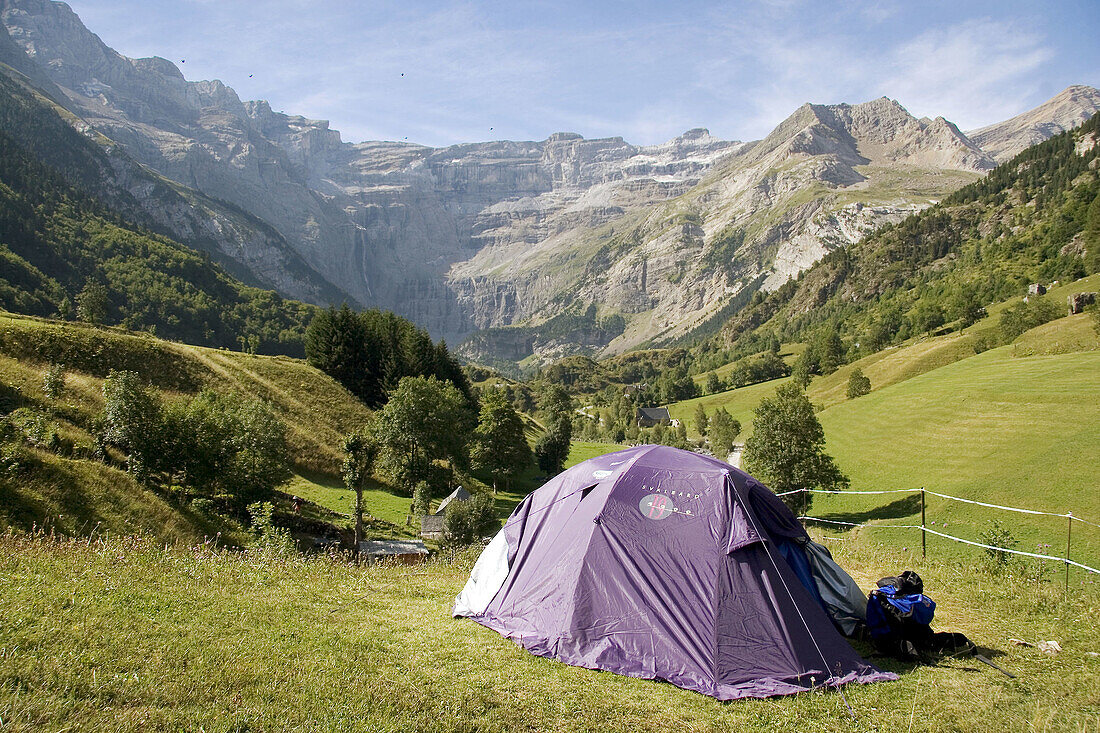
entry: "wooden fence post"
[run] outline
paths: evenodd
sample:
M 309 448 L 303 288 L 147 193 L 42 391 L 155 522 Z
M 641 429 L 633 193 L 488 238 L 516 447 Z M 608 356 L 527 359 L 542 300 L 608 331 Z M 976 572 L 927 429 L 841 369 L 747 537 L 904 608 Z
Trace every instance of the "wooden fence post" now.
M 1068 600 L 1070 566 L 1070 548 L 1073 517 L 1071 512 L 1067 512 L 1067 539 L 1065 559 L 1066 559 L 1065 571 L 1066 575 L 1065 580 L 1065 591 L 1066 599 Z
M 922 559 L 926 559 L 926 536 L 925 527 L 926 521 L 925 492 L 925 488 L 921 486 L 921 520 L 922 542 Z

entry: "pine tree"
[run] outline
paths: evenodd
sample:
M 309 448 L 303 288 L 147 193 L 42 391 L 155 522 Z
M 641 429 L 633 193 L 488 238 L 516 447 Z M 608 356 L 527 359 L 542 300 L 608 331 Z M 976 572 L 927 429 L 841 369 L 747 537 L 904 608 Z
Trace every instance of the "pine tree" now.
M 705 409 L 702 403 L 697 403 L 694 414 L 694 420 L 696 428 L 701 437 L 705 437 L 707 435 L 708 427 L 708 417 Z

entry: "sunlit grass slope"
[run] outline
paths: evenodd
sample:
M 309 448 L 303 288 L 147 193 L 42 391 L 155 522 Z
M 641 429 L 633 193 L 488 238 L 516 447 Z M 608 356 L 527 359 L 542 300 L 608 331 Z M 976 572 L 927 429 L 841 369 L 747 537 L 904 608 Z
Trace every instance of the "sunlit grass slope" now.
M 1086 654 L 1100 647 L 1096 586 L 1076 588 L 1067 603 L 1057 584 L 1019 585 L 1008 576 L 990 577 L 952 560 L 919 558 L 865 541 L 830 542 L 841 564 L 852 569 L 865 588 L 879 575 L 914 566 L 937 601 L 937 628 L 963 632 L 990 651 L 996 662 L 1018 676 L 1013 681 L 969 658 L 916 668 L 880 658 L 872 661 L 901 674 L 900 681 L 845 689 L 854 717 L 836 692 L 727 704 L 662 683 L 576 668 L 535 656 L 473 621 L 450 618 L 452 600 L 466 580 L 474 554 L 414 567 L 346 564 L 327 560 L 272 560 L 251 554 L 212 554 L 131 541 L 54 543 L 30 537 L 0 537 L 0 714 L 5 730 L 130 731 L 222 730 L 279 731 L 642 731 L 1093 730 L 1100 714 L 1100 660 Z M 1064 652 L 1054 657 L 1009 643 L 1010 638 L 1059 640 Z
M 963 332 L 919 340 L 872 355 L 812 382 L 807 394 L 824 410 L 818 414 L 828 439 L 827 449 L 852 481 L 852 488 L 868 490 L 919 487 L 966 498 L 1057 513 L 1071 512 L 1100 523 L 1100 343 L 1090 315 L 1064 317 L 1024 333 L 1014 343 L 975 355 L 973 343 L 990 324 L 984 321 Z M 995 518 L 1020 542 L 1015 549 L 1061 555 L 1065 552 L 1066 520 L 996 511 L 929 497 L 926 514 L 938 530 L 977 541 Z M 888 496 L 816 497 L 812 514 L 838 520 L 919 524 L 919 498 Z M 671 405 L 672 416 L 691 419 L 696 404 L 702 402 L 710 412 L 722 405 L 745 425 L 744 437 L 751 433 L 752 410 L 784 380 L 775 381 Z M 1100 562 L 1100 529 L 1077 523 L 1073 532 L 1071 556 L 1095 564 Z M 858 367 L 872 380 L 872 393 L 851 401 L 845 395 L 849 374 Z M 982 552 L 930 536 L 929 542 L 939 550 L 968 554 Z M 913 545 L 913 531 L 880 530 L 884 535 L 895 531 L 900 545 Z M 1061 297 L 1091 284 L 1088 280 L 1062 287 L 1051 295 Z
M 60 435 L 73 443 L 75 456 L 90 456 L 93 446 L 91 427 L 103 408 L 102 382 L 111 369 L 133 370 L 169 399 L 197 393 L 206 388 L 266 400 L 286 424 L 290 463 L 295 472 L 332 478 L 339 475 L 342 436 L 368 419 L 371 412 L 332 379 L 300 360 L 250 355 L 158 340 L 148 335 L 0 313 L 0 382 L 7 386 L 7 410 L 22 408 L 45 416 L 58 426 Z M 38 451 L 34 463 L 18 476 L 5 478 L 0 501 L 0 523 L 23 527 L 49 525 L 66 532 L 87 532 L 97 525 L 111 533 L 147 531 L 166 540 L 202 538 L 207 533 L 235 531 L 222 523 L 208 520 L 167 497 L 140 488 L 125 472 L 87 460 L 76 460 Z M 43 377 L 51 362 L 65 365 L 65 386 L 61 395 L 52 399 L 43 392 Z
M 1043 356 L 1012 357 L 1012 345 L 980 354 L 827 409 L 819 415 L 827 437 L 827 448 L 858 490 L 924 486 L 935 491 L 983 501 L 1058 513 L 1070 511 L 1100 523 L 1100 461 L 1096 460 L 1100 437 L 1100 351 Z M 1065 520 L 1004 513 L 937 499 L 929 501 L 930 519 L 951 521 L 950 533 L 974 540 L 994 517 L 1010 527 L 1028 551 L 1041 541 L 1053 544 L 1056 554 L 1064 550 Z M 1077 551 L 1100 559 L 1100 528 L 1076 527 Z M 852 505 L 852 498 L 818 500 L 814 513 Z M 912 501 L 908 511 L 897 516 L 919 517 Z

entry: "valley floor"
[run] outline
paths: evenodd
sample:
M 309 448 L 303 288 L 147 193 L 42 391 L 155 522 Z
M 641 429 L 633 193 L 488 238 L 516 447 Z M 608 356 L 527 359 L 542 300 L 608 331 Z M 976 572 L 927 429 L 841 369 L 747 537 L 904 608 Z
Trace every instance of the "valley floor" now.
M 1100 657 L 1100 629 L 1094 621 L 1100 590 L 1095 584 L 1075 588 L 1066 601 L 1059 582 L 1025 583 L 1010 573 L 994 576 L 961 561 L 936 559 L 924 562 L 863 537 L 825 540 L 866 589 L 879 576 L 914 566 L 938 603 L 936 628 L 965 632 L 1017 678 L 1012 680 L 972 659 L 948 659 L 934 666 L 913 667 L 874 657 L 872 662 L 900 673 L 901 681 L 846 688 L 846 700 L 836 692 L 725 704 L 666 684 L 579 669 L 537 657 L 471 621 L 450 618 L 450 604 L 469 572 L 474 553 L 411 567 L 349 565 L 336 558 L 284 559 L 159 545 L 145 540 L 72 541 L 10 533 L 0 541 L 0 729 L 16 731 L 250 730 L 478 731 L 961 730 L 1095 730 L 1100 723 Z M 1010 639 L 1057 640 L 1064 650 L 1055 657 L 1011 643 Z

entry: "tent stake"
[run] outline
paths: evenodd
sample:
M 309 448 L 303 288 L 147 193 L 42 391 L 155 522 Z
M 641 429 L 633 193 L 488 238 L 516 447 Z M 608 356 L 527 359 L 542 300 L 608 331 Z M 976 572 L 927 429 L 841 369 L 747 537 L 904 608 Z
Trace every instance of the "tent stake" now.
M 924 487 L 921 487 L 921 521 L 922 543 L 922 559 L 926 559 L 926 537 L 925 526 L 926 522 L 925 509 L 925 491 Z

